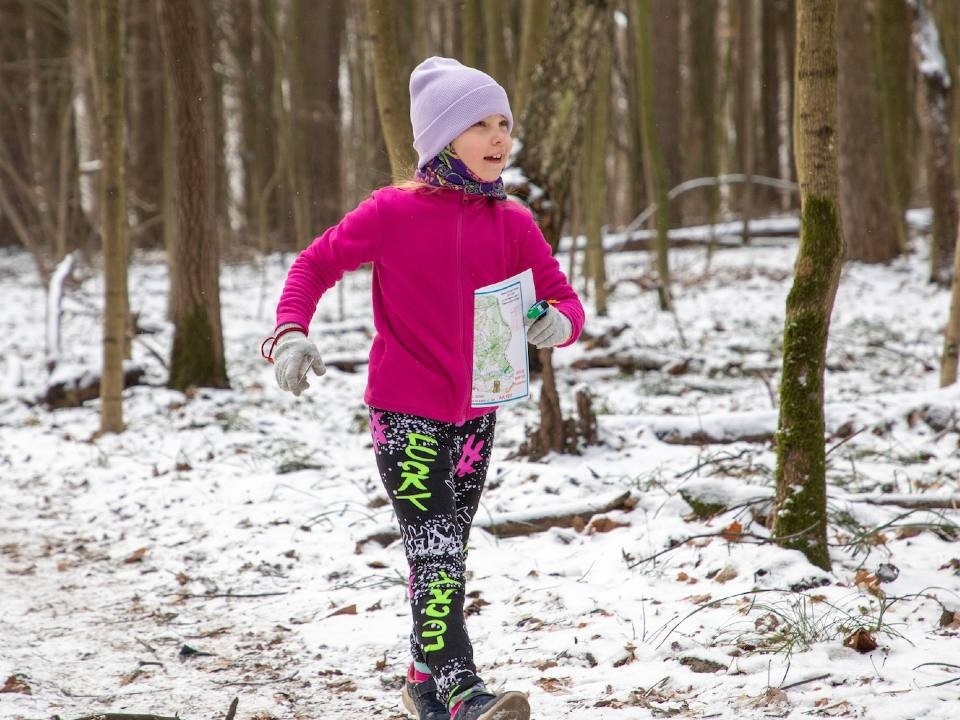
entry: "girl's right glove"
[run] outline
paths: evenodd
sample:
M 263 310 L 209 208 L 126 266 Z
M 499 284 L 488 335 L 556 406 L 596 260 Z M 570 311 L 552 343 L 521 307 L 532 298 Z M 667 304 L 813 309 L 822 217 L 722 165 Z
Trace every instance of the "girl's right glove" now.
M 288 331 L 279 338 L 272 354 L 274 363 L 276 380 L 281 390 L 292 392 L 294 396 L 298 396 L 310 386 L 306 379 L 311 368 L 316 376 L 322 376 L 326 370 L 319 351 L 315 344 L 301 331 Z
M 545 314 L 532 323 L 527 330 L 527 341 L 540 349 L 560 345 L 570 338 L 572 331 L 572 323 L 562 312 L 550 306 Z

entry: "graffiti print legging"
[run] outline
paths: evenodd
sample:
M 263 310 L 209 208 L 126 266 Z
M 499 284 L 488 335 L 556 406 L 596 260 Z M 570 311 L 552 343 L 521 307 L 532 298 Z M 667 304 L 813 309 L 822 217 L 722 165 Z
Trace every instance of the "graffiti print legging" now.
M 464 583 L 466 548 L 471 525 L 478 506 L 489 462 L 495 427 L 495 412 L 473 419 L 460 426 L 416 416 L 370 408 L 370 427 L 380 475 L 396 514 L 410 571 L 410 595 L 413 623 L 411 646 L 414 660 L 427 665 L 436 680 L 440 700 L 445 701 L 479 682 L 464 619 Z

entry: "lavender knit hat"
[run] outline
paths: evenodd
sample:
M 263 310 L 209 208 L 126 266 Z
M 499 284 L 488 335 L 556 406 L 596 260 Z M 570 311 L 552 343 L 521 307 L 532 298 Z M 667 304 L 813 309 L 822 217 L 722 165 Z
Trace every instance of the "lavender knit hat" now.
M 463 65 L 454 59 L 434 56 L 423 61 L 412 72 L 410 78 L 410 115 L 414 138 L 413 145 L 418 154 L 418 169 L 424 166 L 455 138 L 478 121 L 490 115 L 499 113 L 507 118 L 510 132 L 513 127 L 513 118 L 506 92 L 492 77 L 481 71 Z

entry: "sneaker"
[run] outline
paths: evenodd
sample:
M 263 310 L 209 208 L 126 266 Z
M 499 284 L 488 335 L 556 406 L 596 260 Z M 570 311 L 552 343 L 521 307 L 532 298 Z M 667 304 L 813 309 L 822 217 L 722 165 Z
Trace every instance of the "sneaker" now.
M 529 720 L 530 714 L 530 709 L 526 694 L 515 691 L 509 691 L 501 694 L 480 693 L 472 696 L 454 706 L 450 716 L 451 720 Z
M 449 720 L 450 716 L 445 705 L 438 700 L 436 684 L 433 678 L 417 683 L 411 681 L 408 676 L 402 692 L 402 701 L 405 708 L 411 716 L 420 720 Z

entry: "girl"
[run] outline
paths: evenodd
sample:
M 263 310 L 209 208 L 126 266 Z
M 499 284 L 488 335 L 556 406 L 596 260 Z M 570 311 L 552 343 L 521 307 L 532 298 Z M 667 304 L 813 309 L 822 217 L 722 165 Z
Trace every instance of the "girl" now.
M 372 343 L 365 396 L 378 469 L 398 520 L 410 570 L 409 593 L 412 611 L 411 661 L 403 694 L 404 706 L 422 720 L 528 720 L 530 710 L 524 693 L 491 693 L 477 674 L 463 616 L 466 547 L 473 517 L 477 509 L 493 444 L 495 408 L 471 408 L 474 290 L 532 268 L 538 296 L 549 301 L 548 311 L 527 329 L 527 340 L 539 348 L 568 346 L 578 338 L 583 324 L 583 310 L 528 209 L 506 199 L 501 174 L 510 153 L 513 118 L 506 93 L 489 75 L 450 59 L 432 56 L 415 68 L 410 78 L 411 121 L 419 165 L 414 181 L 376 191 L 302 252 L 290 268 L 277 310 L 277 323 L 270 350 L 279 387 L 298 396 L 308 387 L 307 374 L 326 372 L 319 350 L 306 334 L 320 297 L 348 271 L 372 262 L 372 306 L 376 334 Z

